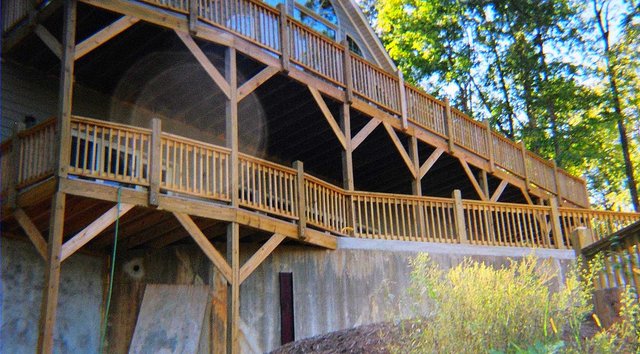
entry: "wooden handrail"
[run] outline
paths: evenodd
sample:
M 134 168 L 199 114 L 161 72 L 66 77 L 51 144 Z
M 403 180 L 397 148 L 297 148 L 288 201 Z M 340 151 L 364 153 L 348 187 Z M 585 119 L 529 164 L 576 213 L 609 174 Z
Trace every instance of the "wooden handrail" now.
M 309 225 L 338 234 L 360 237 L 458 243 L 467 240 L 472 244 L 569 248 L 570 244 L 568 235 L 578 227 L 586 227 L 592 230 L 598 239 L 640 219 L 640 214 L 568 208 L 564 207 L 493 202 L 360 191 L 348 191 L 306 173 L 302 174 L 304 180 L 299 181 L 299 170 L 241 153 L 238 160 L 241 165 L 239 190 L 241 207 L 265 212 L 293 220 L 298 220 L 301 212 Z M 230 152 L 227 148 L 164 132 L 160 133 L 160 157 L 152 143 L 152 130 L 88 118 L 72 116 L 72 156 L 69 174 L 91 178 L 106 179 L 121 183 L 148 187 L 151 161 L 159 161 L 160 189 L 228 203 L 232 194 L 230 179 Z M 52 130 L 39 127 L 23 134 L 19 142 L 27 141 L 30 147 L 22 149 L 19 170 L 26 171 L 20 181 L 32 182 L 51 172 L 41 155 L 43 151 L 47 151 L 45 141 L 52 138 Z M 45 126 L 54 127 L 50 121 Z

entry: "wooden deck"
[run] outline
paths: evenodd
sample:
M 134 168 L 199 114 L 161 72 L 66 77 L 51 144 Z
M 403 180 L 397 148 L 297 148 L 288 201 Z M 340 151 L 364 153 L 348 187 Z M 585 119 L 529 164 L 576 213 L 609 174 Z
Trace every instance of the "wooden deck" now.
M 553 162 L 544 159 L 524 149 L 521 143 L 516 143 L 491 130 L 487 125 L 474 120 L 449 105 L 404 82 L 400 74 L 390 73 L 346 50 L 344 45 L 318 34 L 279 10 L 259 1 L 250 0 L 198 1 L 192 7 L 189 1 L 104 1 L 82 0 L 88 4 L 127 15 L 122 20 L 129 25 L 140 20 L 180 31 L 190 31 L 196 37 L 233 47 L 270 67 L 287 72 L 290 77 L 315 87 L 318 91 L 331 98 L 351 103 L 351 107 L 384 122 L 393 128 L 445 151 L 524 190 L 545 199 L 556 195 L 561 203 L 588 208 L 589 204 L 585 181 L 555 166 Z M 29 9 L 25 6 L 16 6 L 12 11 L 3 14 L 5 30 L 19 31 L 31 17 L 27 16 Z M 84 43 L 79 47 L 83 56 L 98 44 Z M 240 88 L 239 99 L 244 95 L 251 87 Z M 405 160 L 409 169 L 413 169 L 408 156 Z M 97 37 L 113 36 L 112 32 Z M 97 42 L 107 39 L 89 38 Z M 261 84 L 260 79 L 251 85 Z
M 125 192 L 121 202 L 146 207 L 154 206 L 149 200 L 155 198 L 158 208 L 169 211 L 187 211 L 191 215 L 225 221 L 232 221 L 274 232 L 273 225 L 280 225 L 280 233 L 309 243 L 331 247 L 336 244 L 324 232 L 347 237 L 486 245 L 553 248 L 571 248 L 569 235 L 575 228 L 583 226 L 591 229 L 597 239 L 640 219 L 640 214 L 533 205 L 500 203 L 461 199 L 454 194 L 451 199 L 345 190 L 303 172 L 301 163 L 295 168 L 280 165 L 245 154 L 239 154 L 238 197 L 240 210 L 231 209 L 230 149 L 159 131 L 80 117 L 71 117 L 71 152 L 68 175 L 61 188 L 68 194 L 115 202 L 116 190 L 121 186 Z M 5 143 L 0 161 L 3 167 L 2 194 L 10 197 L 12 188 L 17 188 L 18 195 L 33 193 L 31 186 L 49 178 L 53 173 L 54 161 L 50 143 L 54 136 L 55 120 L 51 120 L 20 133 L 16 140 Z

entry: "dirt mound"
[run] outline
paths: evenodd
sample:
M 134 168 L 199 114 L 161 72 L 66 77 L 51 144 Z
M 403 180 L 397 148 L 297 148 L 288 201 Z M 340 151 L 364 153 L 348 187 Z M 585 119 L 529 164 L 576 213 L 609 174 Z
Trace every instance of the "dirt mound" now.
M 400 332 L 400 326 L 390 323 L 376 323 L 343 330 L 308 338 L 287 344 L 271 352 L 271 354 L 315 353 L 340 353 L 361 354 L 359 353 L 384 354 L 389 353 L 388 347 L 390 343 L 397 342 Z

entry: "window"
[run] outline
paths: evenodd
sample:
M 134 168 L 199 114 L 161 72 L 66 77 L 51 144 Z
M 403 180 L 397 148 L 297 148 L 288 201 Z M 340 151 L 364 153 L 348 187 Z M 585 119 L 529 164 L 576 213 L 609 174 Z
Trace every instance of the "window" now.
M 349 49 L 351 52 L 361 57 L 363 57 L 363 55 L 362 51 L 356 42 L 353 38 L 347 35 L 347 41 Z
M 337 26 L 338 24 L 338 19 L 333 7 L 329 0 L 296 0 L 296 2 L 304 6 L 310 10 L 317 14 L 329 22 Z
M 293 18 L 299 21 L 308 27 L 334 40 L 337 38 L 337 32 L 338 18 L 329 0 L 296 0 L 293 13 Z

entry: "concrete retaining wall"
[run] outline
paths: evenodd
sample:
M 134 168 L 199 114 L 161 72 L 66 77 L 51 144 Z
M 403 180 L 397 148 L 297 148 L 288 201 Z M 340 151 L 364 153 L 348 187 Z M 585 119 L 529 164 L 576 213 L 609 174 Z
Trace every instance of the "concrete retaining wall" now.
M 2 237 L 0 241 L 1 266 L 0 271 L 0 299 L 2 303 L 0 337 L 0 353 L 35 353 L 37 344 L 40 309 L 43 287 L 45 263 L 30 243 Z M 102 282 L 103 260 L 99 258 L 77 254 L 64 261 L 61 268 L 61 282 L 54 345 L 55 353 L 96 353 L 99 347 L 102 303 L 103 299 L 103 286 Z

